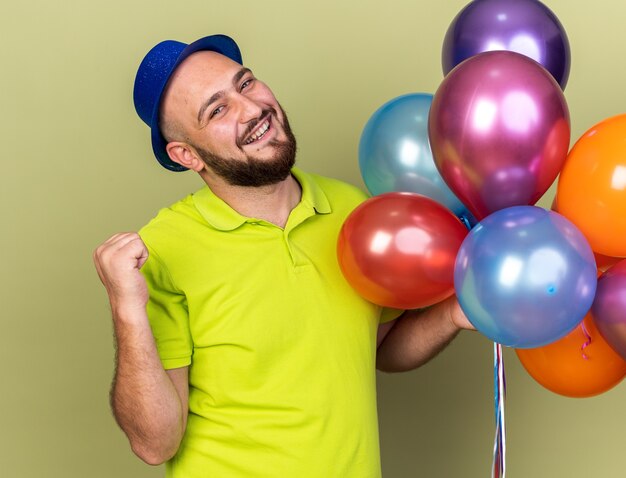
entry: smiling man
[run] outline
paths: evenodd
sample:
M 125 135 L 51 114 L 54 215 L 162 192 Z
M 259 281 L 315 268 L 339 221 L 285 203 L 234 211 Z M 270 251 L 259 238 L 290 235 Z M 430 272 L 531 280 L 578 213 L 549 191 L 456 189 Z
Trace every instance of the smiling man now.
M 167 463 L 167 477 L 221 477 L 376 478 L 380 476 L 374 368 L 395 372 L 418 367 L 442 349 L 462 328 L 471 328 L 454 297 L 424 311 L 387 311 L 358 297 L 342 276 L 335 255 L 337 236 L 346 217 L 366 197 L 360 190 L 339 181 L 305 173 L 295 167 L 296 142 L 285 113 L 269 88 L 243 65 L 239 48 L 231 38 L 216 34 L 188 45 L 170 40 L 157 45 L 146 55 L 136 75 L 134 100 L 138 115 L 150 126 L 153 151 L 160 164 L 173 171 L 196 171 L 207 186 L 162 211 L 138 233 L 115 234 L 94 252 L 95 265 L 110 298 L 117 349 L 115 377 L 111 392 L 112 409 L 134 452 L 149 464 Z
M 288 178 L 295 161 L 296 142 L 284 112 L 269 88 L 255 77 L 250 70 L 221 54 L 210 51 L 201 51 L 193 54 L 176 69 L 169 82 L 161 103 L 161 128 L 168 144 L 165 148 L 171 160 L 180 165 L 198 172 L 211 187 L 222 181 L 233 186 L 257 187 L 277 184 Z M 193 162 L 198 157 L 202 162 Z

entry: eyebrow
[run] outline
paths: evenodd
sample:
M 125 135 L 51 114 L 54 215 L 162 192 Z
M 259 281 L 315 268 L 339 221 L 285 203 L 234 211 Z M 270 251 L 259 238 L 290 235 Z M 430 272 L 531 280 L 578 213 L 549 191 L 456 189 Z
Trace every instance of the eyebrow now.
M 218 100 L 225 95 L 225 90 L 220 90 L 211 96 L 207 101 L 203 103 L 199 110 L 198 117 L 198 123 L 201 123 L 202 118 L 204 115 L 206 110 L 210 105 Z M 240 81 L 242 77 L 248 73 L 252 73 L 251 72 L 250 68 L 242 68 L 233 76 L 232 81 L 233 87 Z

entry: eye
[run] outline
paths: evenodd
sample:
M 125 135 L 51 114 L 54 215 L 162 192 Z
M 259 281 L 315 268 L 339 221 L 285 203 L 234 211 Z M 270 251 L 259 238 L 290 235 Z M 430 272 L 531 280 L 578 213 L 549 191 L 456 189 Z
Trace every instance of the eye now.
M 248 87 L 253 83 L 254 79 L 255 78 L 249 78 L 243 82 L 241 86 L 241 90 L 243 90 Z
M 215 109 L 210 113 L 209 118 L 209 119 L 212 118 L 222 112 L 224 108 L 224 106 L 219 106 L 219 107 Z

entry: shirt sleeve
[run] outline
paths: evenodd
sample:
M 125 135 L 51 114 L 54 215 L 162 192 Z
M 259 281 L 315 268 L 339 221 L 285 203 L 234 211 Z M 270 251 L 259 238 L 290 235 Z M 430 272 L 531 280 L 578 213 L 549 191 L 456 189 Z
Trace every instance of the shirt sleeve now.
M 383 308 L 381 312 L 381 313 L 379 321 L 380 324 L 388 322 L 396 319 L 401 316 L 404 312 L 404 310 L 389 308 Z
M 193 347 L 190 330 L 188 308 L 185 294 L 176 287 L 167 268 L 156 252 L 148 246 L 149 256 L 141 270 L 147 282 L 149 293 L 149 300 L 147 306 L 147 312 L 159 355 L 164 369 L 178 368 L 190 365 L 193 351 Z

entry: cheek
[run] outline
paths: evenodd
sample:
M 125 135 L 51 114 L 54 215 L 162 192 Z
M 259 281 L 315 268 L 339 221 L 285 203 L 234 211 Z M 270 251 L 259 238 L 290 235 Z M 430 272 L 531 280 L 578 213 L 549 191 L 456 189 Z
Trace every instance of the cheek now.
M 256 98 L 257 100 L 273 107 L 280 112 L 280 108 L 277 100 L 270 89 L 263 83 L 259 81 L 258 86 L 256 93 Z
M 213 150 L 218 151 L 230 148 L 237 140 L 238 131 L 236 127 L 236 122 L 228 121 L 224 122 L 205 132 L 205 141 L 209 144 Z

